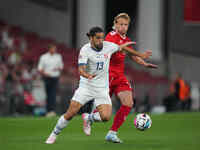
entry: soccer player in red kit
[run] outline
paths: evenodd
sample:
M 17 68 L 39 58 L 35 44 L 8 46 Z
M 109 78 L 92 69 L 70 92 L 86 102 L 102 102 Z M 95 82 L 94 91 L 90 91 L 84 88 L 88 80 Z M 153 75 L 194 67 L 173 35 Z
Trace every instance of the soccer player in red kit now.
M 105 138 L 108 141 L 116 143 L 122 143 L 122 142 L 117 136 L 117 132 L 118 130 L 124 122 L 126 118 L 131 110 L 133 106 L 133 102 L 132 89 L 129 82 L 126 77 L 124 73 L 124 61 L 127 54 L 128 53 L 121 52 L 117 52 L 113 54 L 110 61 L 109 72 L 109 81 L 110 97 L 114 93 L 119 99 L 121 103 L 121 107 L 120 108 L 115 115 L 113 124 Z M 108 33 L 105 39 L 107 41 L 120 45 L 132 41 L 126 36 L 130 22 L 130 17 L 125 13 L 121 13 L 115 17 L 114 20 L 114 30 Z M 135 62 L 150 68 L 157 68 L 157 66 L 156 65 L 145 62 L 144 59 L 148 58 L 152 54 L 151 50 L 148 50 L 143 53 L 138 53 L 140 52 L 135 51 L 135 57 L 134 55 L 130 55 L 131 60 L 135 61 Z M 85 125 L 88 125 L 86 119 L 85 121 Z M 132 49 L 134 48 L 130 47 L 128 48 Z
M 111 128 L 106 137 L 106 140 L 113 142 L 121 142 L 121 140 L 117 137 L 116 133 L 123 123 L 128 115 L 133 105 L 133 102 L 132 89 L 129 82 L 126 77 L 124 73 L 124 62 L 126 54 L 127 53 L 117 52 L 112 55 L 110 62 L 109 75 L 109 79 L 110 95 L 112 96 L 113 93 L 118 97 L 121 103 L 121 107 L 120 108 L 117 112 L 114 118 L 114 121 Z M 108 33 L 105 39 L 107 41 L 109 41 L 117 44 L 120 45 L 130 41 L 132 41 L 126 36 L 130 22 L 130 17 L 125 13 L 121 13 L 115 17 L 114 22 L 114 30 Z M 152 53 L 149 49 L 148 51 L 142 55 L 138 55 L 141 57 L 131 55 L 130 58 L 134 61 L 138 63 L 147 67 L 157 68 L 156 67 L 158 66 L 148 63 L 147 63 L 142 59 L 145 59 L 149 57 L 148 53 Z

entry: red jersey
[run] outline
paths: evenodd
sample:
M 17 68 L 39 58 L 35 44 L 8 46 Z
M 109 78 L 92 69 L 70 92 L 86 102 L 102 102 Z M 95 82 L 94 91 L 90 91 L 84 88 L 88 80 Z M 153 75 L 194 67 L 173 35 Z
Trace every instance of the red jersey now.
M 111 73 L 124 73 L 124 62 L 126 54 L 125 54 L 121 52 L 117 52 L 113 54 L 112 54 L 110 62 L 109 71 Z M 109 32 L 105 38 L 105 42 L 106 41 L 112 42 L 119 45 L 132 41 L 127 37 L 123 37 L 118 33 L 114 31 L 110 31 L 112 32 Z

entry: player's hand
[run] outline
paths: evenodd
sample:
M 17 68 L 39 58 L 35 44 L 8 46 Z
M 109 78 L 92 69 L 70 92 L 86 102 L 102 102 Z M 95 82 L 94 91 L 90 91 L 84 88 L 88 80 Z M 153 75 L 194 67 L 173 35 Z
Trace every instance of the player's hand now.
M 157 69 L 158 67 L 159 66 L 154 64 L 148 63 L 147 64 L 146 62 L 145 67 L 153 69 Z
M 41 74 L 45 77 L 50 77 L 50 74 L 46 72 L 44 72 Z
M 146 59 L 150 57 L 151 55 L 152 57 L 152 50 L 148 50 L 144 52 L 142 56 L 143 59 Z
M 92 79 L 97 75 L 88 75 L 88 77 L 86 77 L 90 80 Z

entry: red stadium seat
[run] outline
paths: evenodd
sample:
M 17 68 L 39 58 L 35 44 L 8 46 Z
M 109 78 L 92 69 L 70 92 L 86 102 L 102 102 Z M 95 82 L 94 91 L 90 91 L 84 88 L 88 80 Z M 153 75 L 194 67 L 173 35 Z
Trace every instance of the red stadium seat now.
M 11 26 L 9 29 L 9 33 L 11 33 L 11 35 L 15 37 L 21 35 L 23 32 L 22 28 L 18 26 Z

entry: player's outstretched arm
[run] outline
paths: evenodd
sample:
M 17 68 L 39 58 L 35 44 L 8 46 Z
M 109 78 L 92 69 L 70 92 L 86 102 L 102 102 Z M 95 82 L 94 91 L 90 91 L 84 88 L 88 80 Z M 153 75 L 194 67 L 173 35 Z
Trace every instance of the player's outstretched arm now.
M 158 65 L 152 64 L 147 62 L 141 58 L 137 56 L 129 55 L 129 56 L 131 59 L 133 61 L 148 68 L 153 68 L 154 69 L 158 68 Z
M 88 79 L 91 79 L 95 77 L 97 75 L 93 75 L 86 72 L 86 66 L 85 65 L 81 65 L 80 67 L 79 65 L 78 71 L 79 69 L 79 74 L 84 77 Z
M 120 47 L 120 50 L 124 50 L 125 47 L 136 44 L 136 42 L 130 41 L 131 42 L 127 42 L 123 44 L 122 44 L 118 47 Z
M 143 59 L 147 59 L 148 58 L 152 55 L 152 51 L 150 50 L 148 50 L 143 53 L 141 53 L 137 51 L 132 48 L 126 46 L 132 45 L 137 43 L 133 42 L 127 42 L 127 43 L 120 45 L 120 50 L 122 50 L 126 51 L 132 55 L 140 57 Z

